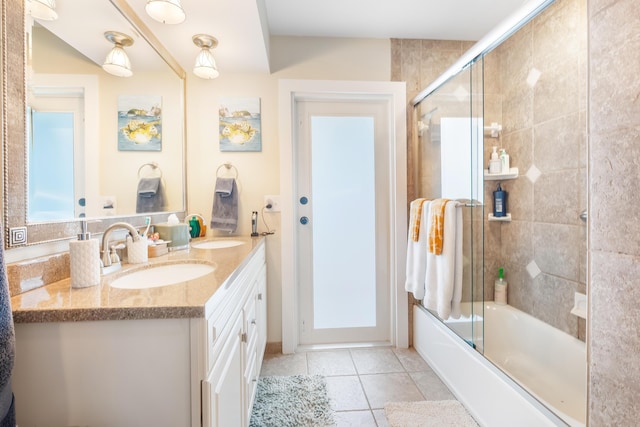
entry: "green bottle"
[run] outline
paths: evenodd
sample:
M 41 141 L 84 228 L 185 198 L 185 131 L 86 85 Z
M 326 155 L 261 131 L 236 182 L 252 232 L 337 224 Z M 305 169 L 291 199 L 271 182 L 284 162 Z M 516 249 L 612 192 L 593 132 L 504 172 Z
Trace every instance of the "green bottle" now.
M 199 222 L 196 216 L 193 216 L 189 221 L 190 230 L 190 234 L 191 238 L 196 238 L 200 236 L 200 227 Z
M 504 278 L 504 269 L 499 267 L 498 271 L 499 275 L 494 284 L 494 301 L 496 304 L 503 305 L 507 304 L 507 282 Z

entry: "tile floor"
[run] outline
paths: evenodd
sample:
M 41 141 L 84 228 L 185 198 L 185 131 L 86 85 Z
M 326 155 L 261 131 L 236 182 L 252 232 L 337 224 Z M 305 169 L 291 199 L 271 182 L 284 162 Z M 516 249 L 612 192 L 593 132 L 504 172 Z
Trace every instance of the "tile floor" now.
M 320 374 L 326 377 L 328 390 L 338 427 L 356 426 L 361 427 L 388 427 L 384 411 L 385 402 L 398 401 L 443 400 L 456 399 L 453 395 L 416 351 L 412 349 L 368 348 L 307 352 L 290 355 L 274 354 L 266 354 L 260 376 L 296 375 L 301 374 Z

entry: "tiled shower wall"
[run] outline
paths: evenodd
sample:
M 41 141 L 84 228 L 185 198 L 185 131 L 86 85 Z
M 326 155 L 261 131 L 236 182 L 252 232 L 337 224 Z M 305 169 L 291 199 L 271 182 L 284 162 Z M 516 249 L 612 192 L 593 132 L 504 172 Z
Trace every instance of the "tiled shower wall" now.
M 588 350 L 589 354 L 589 427 L 622 426 L 636 426 L 640 417 L 640 304 L 640 197 L 638 191 L 640 178 L 640 2 L 636 0 L 589 0 L 589 111 L 590 151 L 589 156 L 590 214 L 590 301 Z
M 520 176 L 515 180 L 502 181 L 502 187 L 508 191 L 508 208 L 513 220 L 508 223 L 486 223 L 485 228 L 485 285 L 490 299 L 498 267 L 503 266 L 509 286 L 508 303 L 557 328 L 583 340 L 586 334 L 586 321 L 570 313 L 573 306 L 575 292 L 586 293 L 586 222 L 580 219 L 580 213 L 587 209 L 586 126 L 587 55 L 586 0 L 559 0 L 485 57 L 485 124 L 498 121 L 504 128 L 499 139 L 485 137 L 485 164 L 493 146 L 506 148 L 511 158 L 511 166 L 519 168 Z M 492 194 L 498 183 L 489 180 L 485 185 L 486 210 L 491 210 Z

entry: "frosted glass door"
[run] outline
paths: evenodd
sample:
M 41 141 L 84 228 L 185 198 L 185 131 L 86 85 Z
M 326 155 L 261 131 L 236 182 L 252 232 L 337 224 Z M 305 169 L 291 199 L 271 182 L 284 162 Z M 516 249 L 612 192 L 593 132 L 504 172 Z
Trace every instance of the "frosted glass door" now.
M 385 152 L 387 130 L 384 104 L 379 102 L 321 102 L 308 103 L 303 110 L 301 137 L 298 152 L 298 177 L 299 199 L 297 203 L 300 305 L 299 310 L 301 321 L 300 344 L 305 345 L 385 341 L 389 339 L 389 281 L 386 274 L 388 262 L 388 231 L 381 224 L 388 216 L 388 167 Z
M 372 327 L 376 325 L 375 288 L 375 220 L 374 122 L 372 117 L 312 117 L 312 133 L 313 243 L 314 323 L 316 328 Z

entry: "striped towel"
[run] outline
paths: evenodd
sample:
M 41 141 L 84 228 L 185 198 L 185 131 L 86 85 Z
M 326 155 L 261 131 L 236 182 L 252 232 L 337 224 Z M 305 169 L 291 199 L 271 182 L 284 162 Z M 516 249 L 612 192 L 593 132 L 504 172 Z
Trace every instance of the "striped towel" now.
M 412 201 L 410 205 L 410 220 L 409 218 L 411 240 L 414 242 L 418 242 L 419 238 L 419 233 L 422 214 L 423 203 L 429 199 L 423 198 L 419 198 Z
M 429 253 L 437 255 L 442 254 L 444 222 L 444 214 L 446 205 L 449 199 L 436 199 L 430 203 L 431 226 L 429 231 L 428 246 Z

